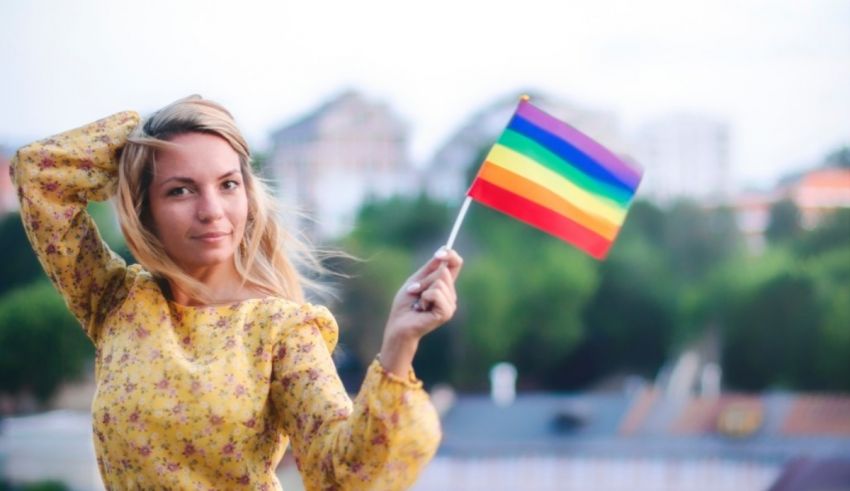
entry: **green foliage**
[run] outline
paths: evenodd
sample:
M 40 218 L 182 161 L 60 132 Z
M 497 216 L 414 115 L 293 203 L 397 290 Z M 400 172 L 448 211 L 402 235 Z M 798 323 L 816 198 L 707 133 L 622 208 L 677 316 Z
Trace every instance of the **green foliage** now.
M 353 350 L 359 359 L 364 363 L 374 357 L 380 350 L 383 332 L 393 297 L 404 281 L 415 269 L 410 253 L 396 248 L 385 248 L 378 250 L 352 250 L 357 254 L 368 254 L 367 259 L 349 266 L 348 277 L 343 283 L 341 295 L 344 300 L 335 309 L 341 328 L 341 340 L 343 345 Z
M 606 261 L 600 265 L 601 279 L 600 284 L 584 311 L 588 329 L 588 339 L 582 347 L 581 367 L 573 366 L 571 386 L 583 385 L 605 375 L 619 371 L 638 372 L 650 377 L 657 371 L 670 354 L 676 332 L 676 306 L 672 275 L 663 259 L 652 243 L 644 240 L 622 242 Z
M 340 303 L 334 308 L 341 325 L 341 346 L 354 352 L 361 365 L 366 365 L 379 350 L 388 313 L 393 297 L 402 284 L 439 246 L 448 232 L 451 210 L 446 205 L 435 202 L 423 195 L 412 199 L 398 198 L 368 203 L 359 211 L 356 229 L 342 241 L 341 248 L 364 260 L 344 263 L 336 268 L 350 277 L 341 282 Z M 415 362 L 416 373 L 427 383 L 448 379 L 451 371 L 451 351 L 447 349 L 453 331 L 451 323 L 422 339 Z
M 24 485 L 20 487 L 20 491 L 67 491 L 70 489 L 64 483 L 57 481 L 39 481 L 41 482 L 32 483 Z
M 0 477 L 0 491 L 68 491 L 70 488 L 63 483 L 58 481 L 52 481 L 52 480 L 16 485 L 7 482 L 4 478 Z
M 60 383 L 74 378 L 81 374 L 87 360 L 92 359 L 93 351 L 91 343 L 85 336 L 78 323 L 69 312 L 63 300 L 46 279 L 8 293 L 0 300 L 0 392 L 16 395 L 26 392 L 33 394 L 42 402 L 50 398 Z
M 636 372 L 651 378 L 669 359 L 709 330 L 720 333 L 725 382 L 735 388 L 786 387 L 792 389 L 850 390 L 850 209 L 835 213 L 810 232 L 801 228 L 799 212 L 790 202 L 779 203 L 772 209 L 768 251 L 756 258 L 746 253 L 731 209 L 710 209 L 685 200 L 663 208 L 641 200 L 635 202 L 607 260 L 595 262 L 564 243 L 484 206 L 472 206 L 456 245 L 467 261 L 458 285 L 460 304 L 454 321 L 423 339 L 415 366 L 425 382 L 450 381 L 465 391 L 486 388 L 488 370 L 495 362 L 510 361 L 518 367 L 521 388 L 572 389 L 584 387 L 610 375 Z M 355 231 L 344 240 L 343 248 L 368 259 L 346 270 L 354 276 L 344 285 L 340 312 L 344 344 L 350 345 L 365 364 L 378 350 L 389 302 L 402 281 L 445 239 L 456 210 L 421 196 L 368 203 L 360 212 Z M 826 160 L 842 166 L 847 153 L 844 149 Z M 484 155 L 485 149 L 469 168 L 470 181 Z
M 831 242 L 837 221 L 828 219 L 818 228 L 800 237 L 797 243 L 786 244 L 784 248 L 775 247 L 756 261 L 731 263 L 718 273 L 706 290 L 705 298 L 710 307 L 704 309 L 713 313 L 723 327 L 723 367 L 730 386 L 751 390 L 759 390 L 770 387 L 811 390 L 850 390 L 850 246 L 846 237 Z M 807 255 L 800 255 L 800 251 L 807 251 Z
M 46 278 L 38 261 L 27 239 L 20 217 L 17 213 L 11 213 L 0 219 L 0 255 L 3 259 L 0 263 L 0 295 L 18 286 L 39 278 Z
M 486 386 L 488 368 L 499 361 L 510 361 L 521 367 L 519 382 L 527 386 L 542 386 L 559 381 L 549 380 L 559 362 L 570 353 L 585 333 L 580 315 L 582 306 L 595 288 L 596 272 L 591 260 L 557 240 L 532 230 L 525 230 L 528 240 L 511 241 L 510 237 L 522 237 L 514 233 L 514 222 L 503 216 L 494 216 L 488 211 L 484 221 L 491 222 L 483 227 L 473 227 L 487 232 L 478 244 L 479 254 L 469 260 L 458 286 L 464 309 L 464 321 L 460 327 L 464 368 L 456 374 L 456 381 L 462 386 L 481 388 Z
M 802 219 L 801 214 L 793 200 L 785 199 L 774 204 L 770 209 L 769 220 L 765 235 L 768 240 L 773 243 L 780 243 L 790 241 L 799 238 L 802 232 Z
M 420 345 L 416 361 L 417 373 L 427 382 L 451 380 L 465 388 L 480 388 L 486 385 L 488 368 L 495 362 L 508 360 L 524 366 L 523 379 L 529 386 L 548 383 L 545 379 L 583 336 L 581 309 L 595 288 L 596 274 L 594 262 L 556 239 L 487 209 L 477 208 L 469 214 L 458 244 L 468 263 L 458 285 L 461 307 L 455 320 L 425 338 Z M 401 284 L 446 238 L 455 210 L 420 196 L 413 199 L 398 198 L 367 204 L 360 212 L 356 229 L 344 242 L 343 247 L 367 260 L 349 271 L 352 277 L 344 283 L 341 305 L 337 309 L 351 329 L 344 333 L 343 341 L 354 349 L 364 363 L 378 350 L 389 303 Z
M 695 202 L 681 201 L 672 206 L 665 216 L 662 235 L 654 239 L 653 244 L 665 253 L 665 260 L 682 284 L 702 280 L 719 264 L 736 253 L 740 247 L 740 237 L 730 209 L 703 210 Z
M 835 150 L 825 157 L 823 166 L 827 167 L 850 168 L 850 147 L 845 146 Z
M 820 320 L 814 283 L 810 277 L 797 271 L 784 271 L 772 277 L 742 298 L 731 310 L 724 333 L 723 350 L 723 363 L 727 379 L 732 386 L 750 390 L 760 390 L 772 385 L 789 388 L 800 386 L 803 382 L 811 382 L 810 362 L 815 354 L 815 333 Z
M 4 259 L 0 264 L 0 392 L 14 396 L 29 393 L 44 403 L 50 398 L 61 383 L 73 379 L 81 373 L 85 364 L 94 355 L 91 343 L 84 335 L 78 323 L 69 312 L 63 300 L 47 280 L 26 236 L 19 214 L 12 213 L 0 220 L 0 256 Z M 93 217 L 104 240 L 115 250 L 129 258 L 113 209 L 108 203 L 91 203 L 87 209 Z
M 513 304 L 515 316 L 507 321 L 525 327 L 517 344 L 514 358 L 519 366 L 523 366 L 529 378 L 535 379 L 544 387 L 557 387 L 560 382 L 556 368 L 560 361 L 570 355 L 584 335 L 586 330 L 582 317 L 582 308 L 588 301 L 596 288 L 597 272 L 592 260 L 577 251 L 568 248 L 553 239 L 536 252 L 525 256 L 527 263 L 518 263 L 515 272 L 519 281 L 514 281 L 517 287 Z
M 823 220 L 819 226 L 813 230 L 798 238 L 793 245 L 795 252 L 802 257 L 809 257 L 824 253 L 836 248 L 850 248 L 850 208 L 844 208 L 836 211 L 823 218 Z
M 413 199 L 395 197 L 385 201 L 373 201 L 366 204 L 359 211 L 356 228 L 346 240 L 347 244 L 362 248 L 395 247 L 415 252 L 425 249 L 437 249 L 448 233 L 447 227 L 450 222 L 452 210 L 444 204 L 433 201 L 423 194 Z
M 813 385 L 828 390 L 850 391 L 850 247 L 838 248 L 808 262 L 806 266 L 808 271 L 815 279 L 817 286 L 817 295 L 821 318 L 821 323 L 818 327 L 818 342 L 815 359 L 811 360 L 816 378 Z

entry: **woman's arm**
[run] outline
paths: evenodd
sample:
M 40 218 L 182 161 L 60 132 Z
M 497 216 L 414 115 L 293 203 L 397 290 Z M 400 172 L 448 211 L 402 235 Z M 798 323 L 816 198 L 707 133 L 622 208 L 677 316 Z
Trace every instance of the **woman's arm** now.
M 283 430 L 291 439 L 294 455 L 307 490 L 345 489 L 350 490 L 378 489 L 391 491 L 408 489 L 435 453 L 441 436 L 439 418 L 420 382 L 410 372 L 407 377 L 399 377 L 386 371 L 376 359 L 370 366 L 360 391 L 354 402 L 349 399 L 338 376 L 330 355 L 337 341 L 337 324 L 326 309 L 306 306 L 295 316 L 294 325 L 287 329 L 275 351 L 274 368 L 271 396 L 278 413 Z
M 34 250 L 45 271 L 91 339 L 96 343 L 100 321 L 110 306 L 112 295 L 123 281 L 126 270 L 124 261 L 110 250 L 102 240 L 92 219 L 86 211 L 88 201 L 107 200 L 114 191 L 117 178 L 117 155 L 129 134 L 139 123 L 139 115 L 133 112 L 123 112 L 84 126 L 28 145 L 18 150 L 12 161 L 11 171 L 21 205 L 21 219 Z
M 386 326 L 380 356 L 382 366 L 398 376 L 405 376 L 411 369 L 413 360 L 420 339 L 452 318 L 456 310 L 457 300 L 455 282 L 462 268 L 463 260 L 455 251 L 442 248 L 435 253 L 433 258 L 405 282 L 395 297 Z

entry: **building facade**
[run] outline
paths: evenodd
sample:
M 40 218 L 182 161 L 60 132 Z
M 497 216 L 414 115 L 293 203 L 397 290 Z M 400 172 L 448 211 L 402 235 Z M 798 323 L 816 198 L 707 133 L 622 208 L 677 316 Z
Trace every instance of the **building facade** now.
M 364 202 L 371 198 L 377 199 L 415 192 L 418 188 L 418 180 L 409 160 L 408 129 L 405 123 L 384 104 L 370 100 L 358 93 L 350 91 L 339 95 L 298 120 L 274 132 L 272 136 L 272 147 L 268 162 L 269 172 L 278 186 L 278 195 L 286 210 L 296 210 L 310 217 L 299 224 L 301 230 L 318 239 L 337 237 L 349 231 L 354 223 L 357 211 Z
M 731 201 L 739 228 L 743 233 L 750 251 L 757 253 L 765 248 L 765 233 L 770 223 L 770 215 L 773 205 L 783 200 L 790 200 L 800 211 L 801 226 L 806 229 L 811 229 L 818 225 L 824 216 L 840 208 L 850 208 L 850 168 L 831 167 L 815 169 L 786 180 L 771 189 L 759 192 L 753 191 L 740 194 Z
M 730 168 L 730 129 L 727 123 L 696 114 L 677 113 L 665 116 L 642 125 L 635 133 L 634 147 L 638 161 L 645 167 L 644 181 L 641 185 L 643 195 L 661 203 L 669 202 L 675 199 L 684 198 L 702 201 L 722 200 L 728 197 L 731 191 L 732 178 Z

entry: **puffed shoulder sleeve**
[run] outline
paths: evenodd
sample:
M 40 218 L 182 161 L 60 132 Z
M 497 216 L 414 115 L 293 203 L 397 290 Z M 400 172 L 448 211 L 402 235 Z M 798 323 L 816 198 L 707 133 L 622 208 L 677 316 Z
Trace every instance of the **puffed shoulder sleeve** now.
M 27 145 L 18 150 L 12 160 L 11 171 L 21 205 L 21 218 L 28 237 L 43 268 L 91 339 L 96 343 L 103 314 L 110 308 L 117 289 L 123 284 L 127 271 L 124 261 L 106 246 L 86 208 L 87 202 L 107 200 L 114 192 L 117 180 L 117 157 L 129 134 L 139 123 L 139 115 L 134 112 L 122 112 L 81 127 Z
M 400 378 L 384 370 L 376 359 L 370 366 L 359 393 L 353 402 L 348 398 L 330 355 L 337 343 L 338 327 L 327 308 L 304 305 L 293 311 L 276 347 L 271 394 L 284 432 L 291 440 L 295 459 L 307 490 L 401 490 L 409 488 L 435 453 L 441 437 L 439 418 L 427 394 L 412 372 L 408 378 Z

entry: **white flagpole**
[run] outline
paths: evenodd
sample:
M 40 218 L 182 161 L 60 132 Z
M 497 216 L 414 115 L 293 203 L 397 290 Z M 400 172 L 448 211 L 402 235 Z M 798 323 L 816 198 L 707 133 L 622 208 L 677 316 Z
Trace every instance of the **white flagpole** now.
M 467 196 L 464 201 L 452 229 L 448 240 L 445 246 L 447 250 L 452 248 L 463 220 L 471 202 L 471 198 Z M 531 98 L 525 94 L 520 97 L 521 101 L 527 101 Z
M 468 209 L 471 202 L 471 197 L 467 196 L 464 201 L 457 217 L 455 221 L 446 245 L 446 249 L 452 249 L 454 243 L 460 228 L 462 222 Z
M 459 229 L 471 202 L 471 198 L 467 196 L 464 201 L 459 212 L 452 229 L 448 240 L 445 246 L 446 249 L 451 249 L 457 236 Z M 413 309 L 420 312 L 430 310 L 431 305 L 427 303 L 420 303 L 422 298 L 417 298 L 412 306 Z M 438 267 L 443 268 L 446 268 L 445 262 Z

